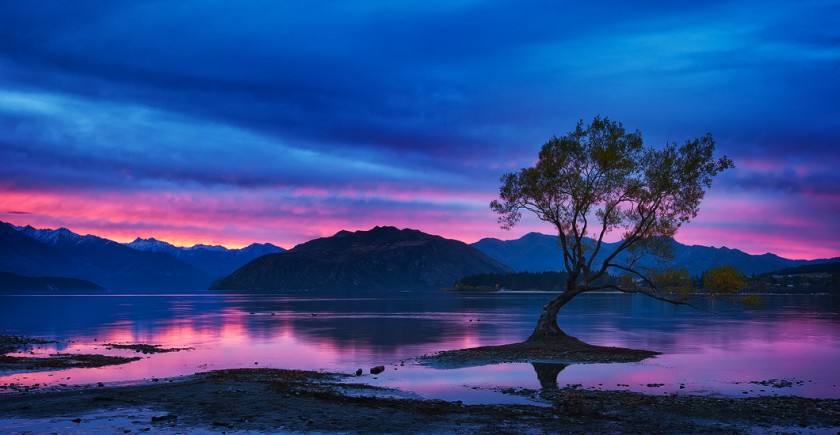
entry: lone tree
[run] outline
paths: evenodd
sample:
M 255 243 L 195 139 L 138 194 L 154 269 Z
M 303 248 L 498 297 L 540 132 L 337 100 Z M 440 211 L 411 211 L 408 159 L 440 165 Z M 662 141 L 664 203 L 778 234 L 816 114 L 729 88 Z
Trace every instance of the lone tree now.
M 502 229 L 510 229 L 520 221 L 523 209 L 534 213 L 539 219 L 553 224 L 557 231 L 565 269 L 568 275 L 564 292 L 545 305 L 529 341 L 560 340 L 570 338 L 558 327 L 557 315 L 561 307 L 580 294 L 609 288 L 632 293 L 640 293 L 675 304 L 687 303 L 686 288 L 689 281 L 688 272 L 641 267 L 639 260 L 646 255 L 665 260 L 669 253 L 669 241 L 681 226 L 697 216 L 701 200 L 717 174 L 735 165 L 727 156 L 713 157 L 715 144 L 711 134 L 686 141 L 682 146 L 672 142 L 661 149 L 644 147 L 640 131 L 628 133 L 620 123 L 597 117 L 590 124 L 578 123 L 575 130 L 559 138 L 553 137 L 543 145 L 535 166 L 501 176 L 500 200 L 491 201 L 490 208 L 498 214 Z M 615 250 L 603 256 L 604 236 L 621 231 L 622 237 Z M 618 272 L 623 278 L 606 283 L 600 279 L 610 271 Z

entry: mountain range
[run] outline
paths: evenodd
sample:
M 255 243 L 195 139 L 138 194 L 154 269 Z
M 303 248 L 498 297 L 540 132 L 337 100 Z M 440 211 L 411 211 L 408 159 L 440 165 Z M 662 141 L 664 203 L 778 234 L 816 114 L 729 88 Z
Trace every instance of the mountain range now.
M 212 288 L 236 290 L 328 290 L 346 292 L 358 290 L 423 290 L 447 287 L 466 275 L 518 271 L 540 272 L 562 269 L 562 255 L 557 246 L 557 237 L 531 232 L 516 240 L 483 239 L 471 245 L 414 230 L 380 226 L 368 231 L 340 231 L 333 236 L 313 240 L 299 245 L 288 251 L 270 244 L 253 244 L 243 249 L 229 249 L 221 246 L 199 245 L 181 248 L 157 239 L 139 239 L 123 244 L 92 235 L 79 235 L 65 228 L 39 229 L 0 222 L 0 273 L 0 289 L 6 284 L 19 286 L 22 278 L 11 276 L 36 277 L 67 278 L 87 281 L 110 290 L 149 291 L 171 291 Z M 791 260 L 771 254 L 751 255 L 735 249 L 680 244 L 671 240 L 674 256 L 670 266 L 687 268 L 693 276 L 718 265 L 733 265 L 746 274 L 759 274 L 792 267 L 836 261 L 840 258 L 819 260 Z M 596 260 L 602 259 L 616 248 L 617 243 L 607 243 Z M 43 281 L 34 280 L 32 285 L 42 285 Z M 76 281 L 67 281 L 70 287 L 77 285 Z M 50 283 L 49 288 L 62 288 Z
M 222 246 L 198 244 L 191 247 L 178 247 L 166 242 L 157 240 L 153 238 L 145 239 L 138 238 L 125 245 L 139 251 L 165 253 L 170 255 L 188 264 L 205 273 L 215 281 L 229 274 L 250 261 L 261 256 L 285 251 L 286 250 L 269 243 L 254 243 L 244 248 L 238 249 L 229 249 Z
M 201 248 L 178 248 L 166 243 L 176 250 L 170 253 L 147 244 L 142 250 L 93 235 L 79 235 L 65 228 L 53 229 L 37 229 L 30 226 L 16 226 L 0 221 L 0 271 L 31 277 L 43 276 L 73 278 L 89 281 L 110 290 L 135 291 L 205 289 L 214 281 L 267 251 L 278 251 L 283 249 L 269 245 L 257 245 L 240 250 L 214 249 L 212 254 L 204 255 L 204 251 L 211 251 Z M 178 258 L 178 250 L 183 250 L 185 259 Z
M 769 253 L 761 255 L 752 255 L 739 250 L 725 247 L 718 248 L 699 245 L 685 245 L 670 239 L 673 257 L 667 266 L 686 269 L 695 277 L 707 270 L 720 265 L 732 265 L 747 275 L 764 273 L 781 269 L 810 264 L 817 264 L 836 261 L 839 259 L 797 260 L 788 259 Z M 518 239 L 505 241 L 493 238 L 485 238 L 471 245 L 489 256 L 522 272 L 563 271 L 562 251 L 558 248 L 558 237 L 537 233 L 529 233 Z M 599 264 L 616 250 L 620 242 L 604 243 L 600 252 L 596 257 L 594 264 Z M 640 264 L 647 266 L 656 266 L 656 260 L 650 257 L 642 259 Z
M 330 237 L 316 239 L 299 245 L 288 251 L 260 257 L 215 284 L 212 288 L 223 290 L 268 291 L 306 290 L 344 292 L 365 291 L 412 291 L 435 290 L 449 286 L 463 276 L 482 273 L 507 273 L 513 270 L 483 254 L 476 249 L 462 242 L 428 234 L 416 230 L 391 227 L 376 227 L 368 231 L 341 231 Z

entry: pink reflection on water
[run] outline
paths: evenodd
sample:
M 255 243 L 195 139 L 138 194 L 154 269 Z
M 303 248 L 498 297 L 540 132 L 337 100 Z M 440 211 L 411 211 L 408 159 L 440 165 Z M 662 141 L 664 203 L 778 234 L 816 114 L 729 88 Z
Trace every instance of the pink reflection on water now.
M 384 363 L 388 369 L 377 377 L 365 375 L 361 381 L 403 389 L 424 397 L 479 403 L 498 401 L 517 402 L 528 399 L 500 395 L 492 390 L 497 387 L 540 389 L 541 385 L 532 364 L 509 364 L 442 370 L 420 366 L 406 359 L 441 350 L 514 342 L 523 339 L 519 319 L 529 328 L 533 317 L 525 311 L 516 315 L 476 311 L 384 313 L 351 311 L 294 311 L 281 304 L 262 310 L 225 307 L 215 312 L 188 312 L 153 322 L 127 319 L 116 320 L 92 332 L 74 336 L 66 349 L 55 345 L 36 346 L 35 353 L 100 353 L 111 355 L 143 357 L 137 362 L 109 367 L 0 375 L 0 385 L 9 384 L 55 386 L 61 384 L 131 383 L 188 375 L 213 369 L 263 367 L 321 370 L 350 373 Z M 580 384 L 580 388 L 633 390 L 651 394 L 699 394 L 733 396 L 783 394 L 840 398 L 835 368 L 840 360 L 840 343 L 834 323 L 818 317 L 794 314 L 772 314 L 778 318 L 744 321 L 737 318 L 695 316 L 696 321 L 676 316 L 663 322 L 667 328 L 641 327 L 644 317 L 635 328 L 619 328 L 609 316 L 592 315 L 602 308 L 582 311 L 567 323 L 581 325 L 584 340 L 602 345 L 653 349 L 663 351 L 664 355 L 635 364 L 573 364 L 559 371 L 556 382 L 561 387 Z M 422 318 L 422 325 L 444 325 L 437 334 L 421 331 L 424 340 L 377 343 L 377 337 L 392 332 L 375 327 L 367 335 L 363 326 L 372 320 L 390 319 L 390 326 Z M 105 343 L 138 344 L 159 344 L 166 348 L 193 348 L 179 352 L 145 355 L 128 350 L 105 349 Z M 781 387 L 750 383 L 775 380 L 790 380 L 792 385 Z M 325 327 L 336 324 L 347 325 L 350 334 L 342 335 Z M 633 311 L 648 307 L 644 302 L 630 305 Z M 669 314 L 665 311 L 649 311 L 659 318 Z

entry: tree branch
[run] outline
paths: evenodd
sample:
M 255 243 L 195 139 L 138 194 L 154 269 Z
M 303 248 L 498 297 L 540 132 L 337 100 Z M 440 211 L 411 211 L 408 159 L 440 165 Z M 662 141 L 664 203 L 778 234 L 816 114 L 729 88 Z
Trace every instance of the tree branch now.
M 687 306 L 703 311 L 710 311 L 706 309 L 695 305 L 687 301 L 676 300 L 668 298 L 659 294 L 655 293 L 648 292 L 641 289 L 637 289 L 633 290 L 615 287 L 620 291 L 624 293 L 633 294 L 642 294 L 651 298 L 673 304 L 674 305 L 683 305 Z
M 558 235 L 563 253 L 564 265 L 568 273 L 571 273 L 572 269 L 569 260 L 569 255 L 566 237 L 562 228 L 559 221 L 553 222 L 558 230 Z
M 593 263 L 595 258 L 599 252 L 602 246 L 603 241 L 603 237 L 605 236 L 609 223 L 608 223 L 611 215 L 617 206 L 626 199 L 626 191 L 613 203 L 605 207 L 605 211 L 603 219 L 602 227 L 594 250 L 587 265 L 587 269 L 591 269 Z

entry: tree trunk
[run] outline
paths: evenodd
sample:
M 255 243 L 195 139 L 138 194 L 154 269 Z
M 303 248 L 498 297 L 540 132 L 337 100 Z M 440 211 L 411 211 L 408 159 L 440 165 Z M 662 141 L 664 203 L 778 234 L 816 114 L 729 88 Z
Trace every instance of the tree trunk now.
M 557 323 L 557 316 L 559 309 L 563 306 L 579 293 L 576 289 L 572 288 L 565 291 L 545 305 L 539 318 L 536 326 L 533 332 L 527 341 L 540 341 L 561 339 L 570 337 L 560 329 Z

